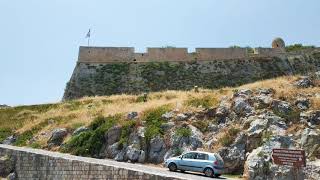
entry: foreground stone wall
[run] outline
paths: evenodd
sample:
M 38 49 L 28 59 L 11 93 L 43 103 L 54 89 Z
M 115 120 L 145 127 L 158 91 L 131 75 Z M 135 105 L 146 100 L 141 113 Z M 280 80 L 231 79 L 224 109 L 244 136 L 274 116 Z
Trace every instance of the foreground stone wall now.
M 97 159 L 73 156 L 64 154 L 33 149 L 9 146 L 0 144 L 0 157 L 7 155 L 14 161 L 14 167 L 16 175 L 18 179 L 153 179 L 157 180 L 168 179 L 186 179 L 184 178 L 180 178 L 174 174 L 170 175 L 166 174 L 162 174 L 152 169 L 145 166 L 130 164 L 110 161 L 111 160 L 101 160 Z
M 273 57 L 268 58 L 262 57 L 251 57 L 243 59 L 222 60 L 208 61 L 187 61 L 165 62 L 158 61 L 156 62 L 130 62 L 108 63 L 77 63 L 76 67 L 70 80 L 67 85 L 63 99 L 72 99 L 87 96 L 107 95 L 125 93 L 137 93 L 158 91 L 167 90 L 189 90 L 196 86 L 204 88 L 218 88 L 228 86 L 235 86 L 256 81 L 285 75 L 298 74 L 304 74 L 320 70 L 320 52 L 311 52 L 313 53 L 288 56 L 283 58 Z

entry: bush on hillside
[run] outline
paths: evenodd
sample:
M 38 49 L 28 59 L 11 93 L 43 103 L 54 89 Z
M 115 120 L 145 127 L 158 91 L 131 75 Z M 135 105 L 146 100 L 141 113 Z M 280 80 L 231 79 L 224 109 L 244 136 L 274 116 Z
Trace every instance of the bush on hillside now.
M 159 135 L 162 136 L 164 133 L 162 129 L 160 127 L 164 121 L 161 116 L 165 113 L 169 111 L 170 111 L 170 107 L 166 105 L 151 109 L 145 112 L 143 117 L 142 120 L 146 122 L 146 126 L 145 137 L 147 142 L 148 142 L 153 138 Z
M 75 155 L 97 157 L 103 145 L 104 141 L 104 136 L 105 132 L 115 125 L 118 120 L 119 120 L 120 116 L 112 116 L 106 117 L 98 116 L 89 126 L 89 131 L 87 131 L 83 132 L 76 136 L 73 136 L 62 149 L 63 152 L 68 152 Z
M 214 98 L 208 95 L 207 96 L 201 97 L 193 97 L 187 100 L 186 100 L 185 104 L 189 106 L 195 107 L 199 107 L 202 106 L 204 108 L 209 108 L 213 106 L 216 106 L 218 103 L 217 99 Z

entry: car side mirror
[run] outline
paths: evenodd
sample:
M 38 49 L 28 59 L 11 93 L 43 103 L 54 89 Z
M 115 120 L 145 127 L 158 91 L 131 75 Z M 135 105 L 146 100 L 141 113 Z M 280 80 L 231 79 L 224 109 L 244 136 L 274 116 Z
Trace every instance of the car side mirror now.
M 183 156 L 179 156 L 180 159 L 183 159 Z

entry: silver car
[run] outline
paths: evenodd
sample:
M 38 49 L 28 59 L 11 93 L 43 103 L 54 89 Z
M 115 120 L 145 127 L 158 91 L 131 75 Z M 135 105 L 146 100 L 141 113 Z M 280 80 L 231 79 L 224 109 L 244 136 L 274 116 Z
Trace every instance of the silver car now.
M 222 159 L 218 154 L 199 151 L 191 151 L 186 153 L 185 153 L 177 157 L 173 157 L 166 160 L 165 159 L 164 166 L 168 168 L 169 168 L 170 171 L 174 171 L 181 170 L 182 172 L 187 171 L 201 172 L 205 174 L 206 176 L 211 177 L 219 177 L 222 173 L 224 167 L 224 163 Z

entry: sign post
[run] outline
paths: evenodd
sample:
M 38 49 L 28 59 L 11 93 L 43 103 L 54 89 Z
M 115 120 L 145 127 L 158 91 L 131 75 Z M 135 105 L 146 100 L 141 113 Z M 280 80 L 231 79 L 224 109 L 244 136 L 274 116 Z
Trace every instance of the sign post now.
M 279 148 L 280 149 L 273 149 L 272 151 L 272 155 L 273 163 L 279 165 L 284 165 L 293 166 L 294 168 L 294 175 L 295 179 L 298 179 L 298 172 L 301 167 L 306 167 L 306 160 L 305 151 L 303 150 L 284 149 Z

